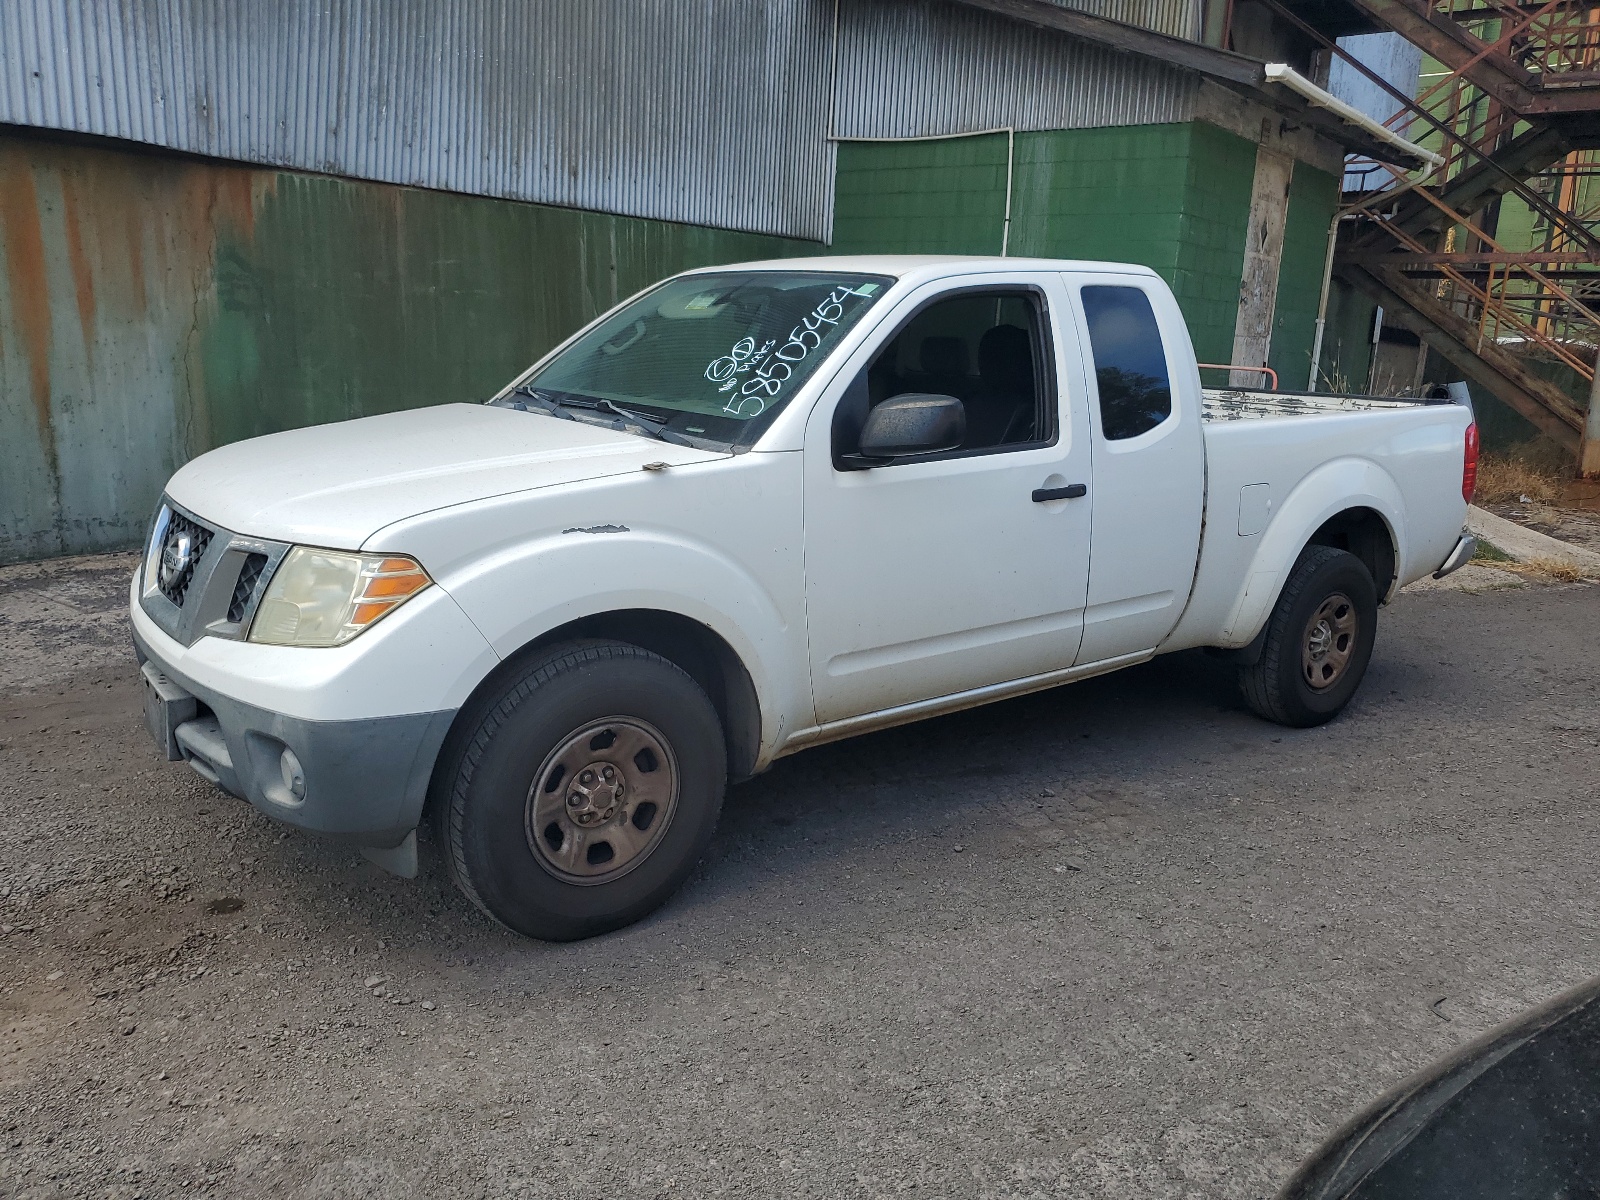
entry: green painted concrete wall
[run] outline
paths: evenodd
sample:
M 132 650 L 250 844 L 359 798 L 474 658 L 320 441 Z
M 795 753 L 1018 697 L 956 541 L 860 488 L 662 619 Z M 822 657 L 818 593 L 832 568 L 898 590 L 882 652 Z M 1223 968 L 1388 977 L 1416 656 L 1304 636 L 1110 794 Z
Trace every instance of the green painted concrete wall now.
M 482 399 L 564 335 L 638 288 L 689 266 L 819 251 L 813 243 L 428 191 L 0 135 L 0 562 L 136 545 L 167 477 L 188 458 L 225 442 L 291 427 L 447 401 Z
M 1005 208 L 1007 137 L 1003 134 L 925 141 L 844 143 L 838 144 L 832 253 L 940 253 L 992 255 L 1001 253 Z
M 1202 361 L 1230 361 L 1256 147 L 1250 142 L 1202 122 L 1016 134 L 1010 250 L 1011 254 L 1137 262 L 1155 269 L 1174 288 Z M 844 143 L 839 148 L 834 244 L 835 251 L 998 253 L 1004 216 L 1006 136 L 1002 135 L 907 143 Z
M 1291 390 L 1304 389 L 1308 384 L 1319 300 L 1326 257 L 1328 230 L 1339 201 L 1340 178 L 1299 161 L 1294 165 L 1274 313 L 1273 335 L 1269 363 L 1280 375 L 1280 387 Z

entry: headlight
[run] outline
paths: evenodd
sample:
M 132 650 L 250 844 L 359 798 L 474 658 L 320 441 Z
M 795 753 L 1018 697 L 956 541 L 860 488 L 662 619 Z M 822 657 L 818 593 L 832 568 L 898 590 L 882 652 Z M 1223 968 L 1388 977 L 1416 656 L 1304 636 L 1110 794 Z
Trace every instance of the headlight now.
M 281 645 L 328 647 L 347 642 L 432 582 L 418 562 L 403 556 L 350 553 L 296 546 L 288 553 L 273 576 L 248 635 L 248 641 Z

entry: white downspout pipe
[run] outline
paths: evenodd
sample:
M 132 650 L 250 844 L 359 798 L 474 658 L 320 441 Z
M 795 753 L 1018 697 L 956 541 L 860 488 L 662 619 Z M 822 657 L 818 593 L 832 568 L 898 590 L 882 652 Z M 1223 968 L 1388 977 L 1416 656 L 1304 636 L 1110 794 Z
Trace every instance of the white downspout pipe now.
M 1337 210 L 1329 226 L 1315 329 L 1314 342 L 1311 354 L 1310 374 L 1306 391 L 1316 392 L 1325 334 L 1327 311 L 1329 302 L 1338 226 L 1343 217 Z

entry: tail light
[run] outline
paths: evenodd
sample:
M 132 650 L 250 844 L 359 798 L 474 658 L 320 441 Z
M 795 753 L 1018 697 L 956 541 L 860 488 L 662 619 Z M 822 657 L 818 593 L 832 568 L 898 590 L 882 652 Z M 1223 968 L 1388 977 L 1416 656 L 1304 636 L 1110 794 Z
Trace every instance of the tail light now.
M 1469 424 L 1465 431 L 1462 482 L 1462 493 L 1465 501 L 1470 505 L 1475 495 L 1478 467 L 1480 443 L 1478 428 L 1474 422 Z

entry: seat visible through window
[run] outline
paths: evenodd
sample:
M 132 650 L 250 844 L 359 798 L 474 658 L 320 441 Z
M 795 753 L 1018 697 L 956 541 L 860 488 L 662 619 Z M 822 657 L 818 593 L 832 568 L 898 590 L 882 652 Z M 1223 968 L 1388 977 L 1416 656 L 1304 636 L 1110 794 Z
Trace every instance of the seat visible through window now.
M 1012 291 L 966 293 L 937 302 L 913 316 L 881 351 L 841 401 L 834 422 L 835 457 L 854 451 L 868 410 L 886 399 L 909 393 L 930 393 L 957 397 L 965 407 L 967 432 L 960 450 L 975 451 L 1047 441 L 1051 434 L 1050 407 L 1039 378 L 1043 349 L 1038 301 L 1031 293 Z

